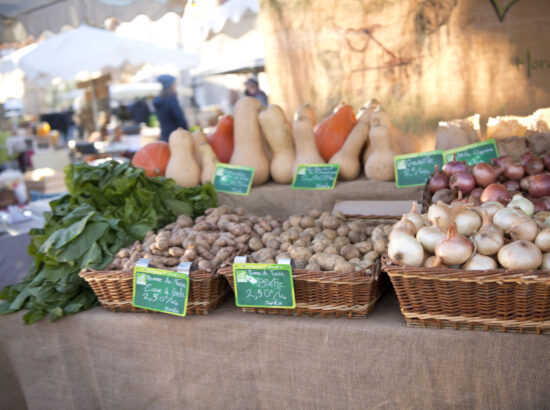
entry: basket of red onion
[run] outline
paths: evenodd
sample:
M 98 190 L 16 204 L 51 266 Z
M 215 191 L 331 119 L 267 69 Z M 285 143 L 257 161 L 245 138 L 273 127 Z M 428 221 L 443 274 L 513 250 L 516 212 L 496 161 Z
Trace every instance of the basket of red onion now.
M 550 332 L 550 211 L 535 213 L 535 205 L 519 193 L 505 205 L 500 200 L 488 200 L 479 205 L 472 200 L 456 200 L 449 205 L 441 201 L 431 205 L 422 215 L 413 209 L 391 228 L 387 252 L 382 259 L 382 267 L 389 275 L 398 297 L 402 313 L 410 326 L 441 327 L 544 333 Z
M 535 212 L 550 210 L 550 152 L 540 158 L 530 151 L 526 151 L 517 162 L 509 156 L 503 156 L 493 159 L 491 164 L 485 163 L 479 163 L 468 167 L 465 162 L 454 160 L 446 163 L 440 171 L 437 165 L 434 173 L 429 180 L 424 190 L 423 205 L 425 210 L 431 204 L 441 201 L 448 204 L 457 199 L 471 197 L 476 204 L 492 201 L 498 201 L 505 205 L 511 200 L 514 194 L 520 192 L 535 205 Z

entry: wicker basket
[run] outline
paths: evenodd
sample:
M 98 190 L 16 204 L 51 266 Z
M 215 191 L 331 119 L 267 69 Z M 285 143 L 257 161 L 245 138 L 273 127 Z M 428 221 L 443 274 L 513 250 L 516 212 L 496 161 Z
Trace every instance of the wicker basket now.
M 146 309 L 137 308 L 132 305 L 133 285 L 133 273 L 129 271 L 99 271 L 88 269 L 80 273 L 80 277 L 86 280 L 92 288 L 101 304 L 105 308 L 112 311 L 125 312 L 154 312 Z M 207 314 L 218 306 L 225 298 L 229 293 L 229 288 L 225 279 L 221 275 L 207 273 L 203 271 L 190 272 L 190 286 L 187 307 L 187 315 L 196 314 Z
M 518 332 L 550 333 L 550 272 L 538 271 L 505 270 L 501 269 L 482 271 L 465 271 L 460 269 L 440 268 L 408 267 L 397 266 L 385 255 L 382 259 L 382 267 L 389 275 L 398 297 L 402 313 L 410 326 L 480 330 L 492 330 Z
M 303 269 L 293 269 L 293 280 L 296 303 L 296 308 L 292 309 L 264 308 L 254 308 L 248 307 L 242 308 L 243 311 L 256 313 L 267 314 L 320 317 L 327 318 L 334 317 L 363 318 L 372 310 L 389 283 L 386 275 L 381 272 L 379 261 L 368 269 L 350 274 L 345 274 L 334 272 L 311 271 Z M 233 272 L 232 267 L 227 267 L 217 271 L 225 277 L 234 291 Z

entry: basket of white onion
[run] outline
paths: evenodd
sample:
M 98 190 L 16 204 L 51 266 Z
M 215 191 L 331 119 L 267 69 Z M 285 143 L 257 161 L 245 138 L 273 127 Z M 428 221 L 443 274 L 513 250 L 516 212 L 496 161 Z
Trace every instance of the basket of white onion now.
M 534 215 L 534 205 L 527 199 L 517 194 L 506 206 L 496 201 L 488 201 L 477 207 L 473 202 L 457 201 L 448 205 L 442 202 L 431 205 L 425 215 L 416 212 L 416 205 L 395 224 L 390 234 L 387 252 L 382 259 L 382 267 L 389 275 L 398 296 L 402 312 L 409 326 L 427 326 L 523 332 L 550 333 L 550 212 L 540 212 Z

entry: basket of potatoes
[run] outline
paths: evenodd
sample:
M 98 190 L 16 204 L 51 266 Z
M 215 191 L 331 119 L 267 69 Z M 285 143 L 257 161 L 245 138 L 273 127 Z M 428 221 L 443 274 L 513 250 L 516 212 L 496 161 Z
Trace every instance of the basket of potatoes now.
M 307 215 L 294 215 L 282 222 L 280 228 L 273 229 L 249 240 L 248 245 L 251 262 L 262 263 L 274 263 L 279 258 L 292 258 L 294 263 L 293 278 L 296 301 L 296 309 L 258 308 L 242 308 L 248 312 L 293 315 L 306 315 L 318 317 L 338 317 L 363 318 L 370 312 L 389 283 L 385 274 L 381 274 L 380 258 L 386 247 L 387 235 L 398 218 L 385 216 L 346 216 L 341 213 L 332 213 L 313 210 Z M 233 277 L 232 266 L 218 269 L 233 289 Z
M 281 223 L 270 217 L 261 219 L 247 213 L 241 208 L 235 209 L 225 206 L 206 210 L 204 215 L 193 220 L 183 214 L 174 222 L 155 233 L 150 231 L 142 242 L 137 241 L 130 247 L 121 249 L 111 263 L 102 271 L 89 269 L 79 273 L 92 288 L 104 308 L 114 311 L 142 312 L 146 310 L 132 306 L 133 278 L 133 268 L 140 258 L 152 259 L 149 266 L 173 271 L 180 262 L 193 262 L 193 268 L 190 274 L 190 285 L 187 309 L 187 314 L 206 314 L 213 310 L 222 302 L 229 292 L 227 281 L 217 273 L 217 269 L 229 265 L 235 256 L 248 252 L 248 243 L 253 236 L 259 236 L 255 231 L 268 227 L 278 227 Z

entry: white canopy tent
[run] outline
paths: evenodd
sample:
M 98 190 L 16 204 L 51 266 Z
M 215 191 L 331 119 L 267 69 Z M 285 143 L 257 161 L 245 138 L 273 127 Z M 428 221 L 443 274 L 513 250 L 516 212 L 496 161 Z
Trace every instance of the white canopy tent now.
M 38 44 L 35 49 L 23 56 L 19 61 L 19 66 L 29 79 L 48 78 L 60 77 L 65 80 L 72 80 L 81 71 L 99 71 L 107 67 L 119 67 L 127 63 L 135 65 L 150 63 L 159 65 L 170 64 L 180 69 L 188 69 L 195 66 L 198 60 L 196 56 L 185 53 L 180 50 L 174 50 L 156 46 L 150 43 L 134 40 L 118 36 L 114 32 L 83 25 L 78 28 L 61 33 Z
M 209 16 L 207 21 L 203 24 L 202 35 L 203 39 L 209 40 L 219 33 L 223 33 L 234 38 L 238 38 L 252 29 L 256 28 L 256 21 L 260 8 L 258 0 L 229 0 L 220 6 Z

